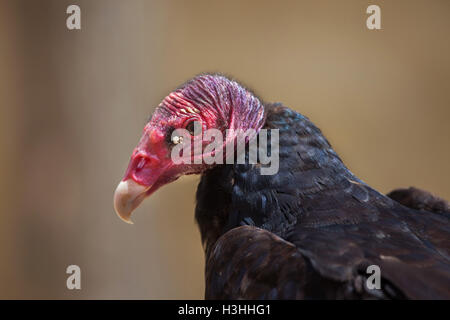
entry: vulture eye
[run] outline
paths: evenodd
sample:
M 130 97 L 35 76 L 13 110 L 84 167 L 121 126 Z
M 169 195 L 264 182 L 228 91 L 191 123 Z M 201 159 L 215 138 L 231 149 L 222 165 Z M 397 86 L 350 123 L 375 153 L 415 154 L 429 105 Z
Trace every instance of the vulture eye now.
M 175 145 L 183 142 L 183 137 L 181 136 L 173 136 L 171 139 L 172 143 L 175 144 Z
M 200 134 L 201 132 L 201 124 L 199 122 L 193 121 L 186 126 L 186 130 L 192 135 L 190 136 L 196 136 Z M 195 125 L 196 124 L 198 125 Z

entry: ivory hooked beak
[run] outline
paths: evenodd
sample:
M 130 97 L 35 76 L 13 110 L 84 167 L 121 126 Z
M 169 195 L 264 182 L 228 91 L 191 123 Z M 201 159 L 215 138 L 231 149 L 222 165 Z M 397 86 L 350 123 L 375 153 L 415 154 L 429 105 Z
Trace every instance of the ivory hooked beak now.
M 127 179 L 119 183 L 115 191 L 114 196 L 114 207 L 117 214 L 122 220 L 130 224 L 134 224 L 130 219 L 132 213 L 134 209 L 136 209 L 146 196 L 146 192 L 151 188 L 137 183 L 131 179 Z

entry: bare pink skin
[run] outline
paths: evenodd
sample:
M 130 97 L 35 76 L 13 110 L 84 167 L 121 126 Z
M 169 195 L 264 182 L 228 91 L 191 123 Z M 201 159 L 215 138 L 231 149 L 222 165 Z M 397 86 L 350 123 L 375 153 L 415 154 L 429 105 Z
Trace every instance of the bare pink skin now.
M 171 151 L 173 144 L 170 139 L 173 130 L 185 128 L 193 121 L 199 122 L 204 130 L 214 128 L 220 130 L 224 133 L 226 129 L 241 129 L 246 130 L 250 128 L 258 130 L 264 125 L 264 108 L 260 101 L 251 93 L 237 83 L 219 75 L 201 75 L 188 82 L 178 89 L 168 95 L 160 104 L 149 122 L 144 128 L 142 137 L 133 152 L 124 177 L 116 190 L 114 201 L 116 211 L 121 218 L 128 222 L 132 212 L 143 200 L 162 186 L 175 180 L 185 174 L 200 174 L 210 166 L 203 164 L 174 164 L 171 158 Z M 224 135 L 224 146 L 237 137 Z M 201 139 L 201 136 L 190 136 L 192 146 L 195 139 Z

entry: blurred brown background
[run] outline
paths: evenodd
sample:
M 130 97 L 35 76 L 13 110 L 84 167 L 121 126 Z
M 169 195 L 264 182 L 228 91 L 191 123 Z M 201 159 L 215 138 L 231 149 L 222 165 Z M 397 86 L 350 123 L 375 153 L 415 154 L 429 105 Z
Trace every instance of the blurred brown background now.
M 181 1 L 61 1 L 2 1 L 0 11 L 0 298 L 97 298 L 203 298 L 203 254 L 198 230 L 194 222 L 194 196 L 198 177 L 186 177 L 161 189 L 138 209 L 131 227 L 115 217 L 112 205 L 113 192 L 125 169 L 132 150 L 151 111 L 174 88 L 199 72 L 218 71 L 232 75 L 253 89 L 264 101 L 281 101 L 311 118 L 324 132 L 351 170 L 382 193 L 397 187 L 415 185 L 450 199 L 450 125 L 450 1 Z M 365 27 L 366 9 L 369 4 L 379 4 L 382 11 L 382 31 L 370 31 Z M 82 291 L 66 290 L 66 266 L 78 264 L 82 271 Z M 80 4 L 82 30 L 69 32 L 66 27 L 66 7 L 71 4 Z

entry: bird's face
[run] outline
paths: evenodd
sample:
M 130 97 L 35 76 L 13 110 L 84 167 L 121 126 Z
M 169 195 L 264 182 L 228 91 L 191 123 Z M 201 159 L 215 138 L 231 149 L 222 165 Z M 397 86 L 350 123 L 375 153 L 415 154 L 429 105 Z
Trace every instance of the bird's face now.
M 187 112 L 176 109 L 169 112 L 165 109 L 157 111 L 145 127 L 141 139 L 133 152 L 127 169 L 123 179 L 119 184 L 115 192 L 114 203 L 116 211 L 123 220 L 130 223 L 131 212 L 141 203 L 143 199 L 150 195 L 163 185 L 173 181 L 185 174 L 200 173 L 207 168 L 204 163 L 195 163 L 194 158 L 203 156 L 195 153 L 194 148 L 195 143 L 204 144 L 201 140 L 201 131 L 217 127 L 215 123 L 217 118 L 215 114 L 211 113 L 203 116 L 196 112 Z M 178 148 L 182 156 L 185 146 L 190 146 L 192 152 L 189 161 L 179 163 L 172 155 L 173 148 Z M 163 104 L 160 108 L 164 108 Z
M 236 83 L 220 76 L 205 75 L 195 78 L 166 97 L 159 106 L 150 120 L 145 127 L 141 138 L 131 157 L 126 173 L 116 189 L 114 197 L 114 206 L 117 213 L 123 220 L 129 223 L 132 211 L 137 208 L 142 201 L 162 186 L 175 180 L 185 174 L 193 174 L 202 172 L 212 166 L 196 160 L 205 156 L 207 142 L 203 140 L 203 132 L 209 129 L 215 129 L 224 133 L 220 151 L 224 151 L 226 144 L 235 138 L 224 131 L 239 126 L 239 119 L 244 119 L 245 125 L 262 125 L 262 110 L 252 110 L 252 104 L 247 108 L 251 119 L 246 119 L 244 114 L 237 115 L 236 106 L 248 101 L 258 107 L 262 108 L 258 100 Z M 187 157 L 190 161 L 179 161 L 173 154 Z M 219 151 L 215 149 L 209 153 Z

